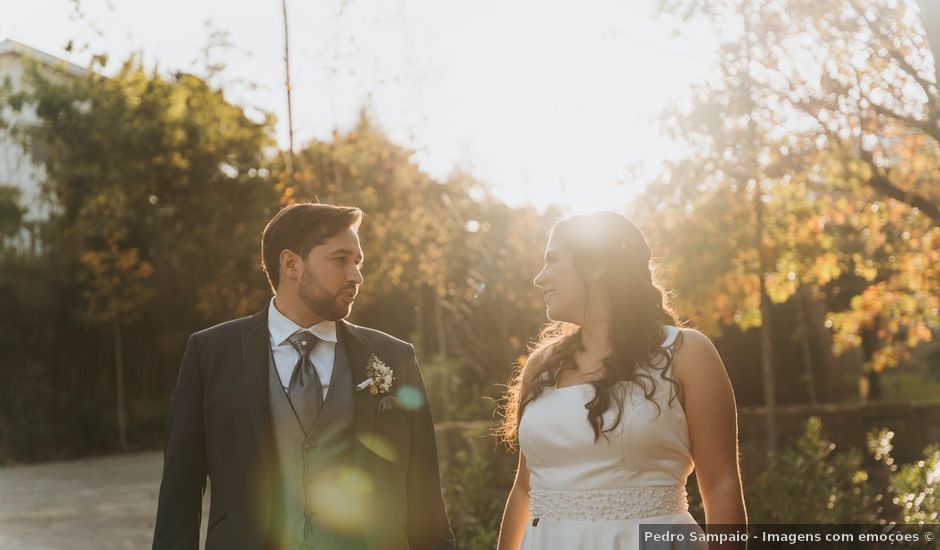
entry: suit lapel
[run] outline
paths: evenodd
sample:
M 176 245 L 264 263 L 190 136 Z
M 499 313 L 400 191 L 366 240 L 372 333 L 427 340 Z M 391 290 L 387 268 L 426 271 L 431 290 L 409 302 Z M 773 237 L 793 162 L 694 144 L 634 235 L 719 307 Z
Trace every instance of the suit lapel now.
M 373 352 L 369 343 L 358 327 L 343 320 L 337 321 L 338 336 L 346 347 L 352 375 L 352 383 L 354 387 L 355 431 L 356 435 L 355 452 L 355 465 L 360 468 L 370 452 L 363 443 L 373 433 L 376 410 L 376 399 L 368 390 L 356 391 L 355 387 L 368 378 L 367 373 L 368 359 Z
M 242 335 L 243 368 L 249 413 L 254 434 L 262 459 L 269 462 L 274 445 L 269 404 L 269 361 L 270 349 L 267 322 L 267 307 L 260 312 L 254 315 Z

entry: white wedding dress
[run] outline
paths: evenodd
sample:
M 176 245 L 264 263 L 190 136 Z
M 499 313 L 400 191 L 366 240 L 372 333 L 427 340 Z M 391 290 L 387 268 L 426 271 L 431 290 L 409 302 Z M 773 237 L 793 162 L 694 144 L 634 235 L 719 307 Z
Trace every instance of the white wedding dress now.
M 655 397 L 661 408 L 661 415 L 638 384 L 621 383 L 625 411 L 618 427 L 596 443 L 585 406 L 594 396 L 594 388 L 590 383 L 558 388 L 548 388 L 525 408 L 519 427 L 519 441 L 530 475 L 530 518 L 521 545 L 520 550 L 615 550 L 649 548 L 705 548 L 704 543 L 698 542 L 671 543 L 643 544 L 639 537 L 639 524 L 682 524 L 698 533 L 704 533 L 688 511 L 686 480 L 693 470 L 689 432 L 684 412 L 677 398 L 668 403 L 672 385 L 660 378 L 661 370 L 649 370 L 657 384 Z M 680 329 L 667 324 L 664 348 L 673 344 Z M 604 427 L 609 427 L 616 418 L 616 405 L 604 414 Z

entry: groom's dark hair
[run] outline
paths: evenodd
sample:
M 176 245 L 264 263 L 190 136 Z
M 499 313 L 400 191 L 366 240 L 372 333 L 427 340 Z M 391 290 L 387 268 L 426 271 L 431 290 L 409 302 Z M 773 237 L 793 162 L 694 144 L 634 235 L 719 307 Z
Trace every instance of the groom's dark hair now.
M 364 213 L 358 207 L 338 206 L 327 204 L 306 202 L 290 204 L 281 209 L 268 223 L 262 232 L 262 265 L 272 290 L 276 292 L 279 281 L 279 258 L 282 250 L 290 250 L 305 258 L 312 249 L 349 227 L 357 232 Z

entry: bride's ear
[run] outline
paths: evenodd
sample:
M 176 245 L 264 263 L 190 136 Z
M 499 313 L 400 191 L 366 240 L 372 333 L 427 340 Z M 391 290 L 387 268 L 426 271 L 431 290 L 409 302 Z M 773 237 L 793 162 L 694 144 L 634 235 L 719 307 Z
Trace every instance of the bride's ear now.
M 596 265 L 598 266 L 593 266 L 587 269 L 585 274 L 588 282 L 592 283 L 596 283 L 600 282 L 607 276 L 608 270 L 607 265 Z

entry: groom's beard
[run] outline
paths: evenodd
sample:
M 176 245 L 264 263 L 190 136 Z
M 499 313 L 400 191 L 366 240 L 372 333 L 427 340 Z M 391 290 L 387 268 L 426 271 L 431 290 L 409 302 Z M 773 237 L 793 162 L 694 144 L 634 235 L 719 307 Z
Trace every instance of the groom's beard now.
M 301 277 L 299 289 L 299 297 L 306 307 L 320 318 L 331 321 L 337 321 L 348 316 L 352 306 L 340 302 L 339 295 L 331 295 L 316 283 L 314 279 L 309 272 L 305 271 Z

